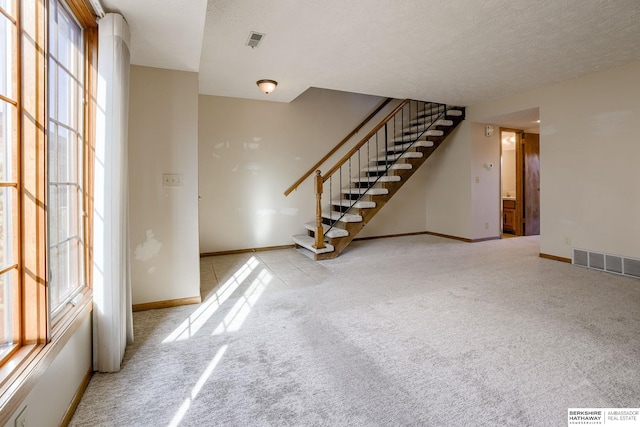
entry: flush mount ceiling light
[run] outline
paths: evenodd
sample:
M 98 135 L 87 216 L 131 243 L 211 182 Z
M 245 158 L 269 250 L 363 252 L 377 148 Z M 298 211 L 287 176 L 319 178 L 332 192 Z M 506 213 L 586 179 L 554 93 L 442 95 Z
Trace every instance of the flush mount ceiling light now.
M 256 83 L 260 89 L 261 90 L 266 94 L 268 94 L 272 92 L 276 87 L 278 83 L 276 81 L 268 79 L 263 79 L 256 82 Z

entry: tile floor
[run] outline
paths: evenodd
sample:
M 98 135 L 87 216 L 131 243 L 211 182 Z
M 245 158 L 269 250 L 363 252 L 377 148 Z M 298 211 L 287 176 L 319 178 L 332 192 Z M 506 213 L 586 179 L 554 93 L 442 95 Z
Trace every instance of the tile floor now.
M 253 285 L 260 282 L 264 292 L 276 292 L 288 289 L 318 285 L 333 274 L 330 269 L 309 258 L 298 249 L 284 249 L 277 250 L 213 256 L 200 258 L 201 290 L 203 301 L 214 291 L 218 292 L 233 283 L 234 293 L 244 292 Z

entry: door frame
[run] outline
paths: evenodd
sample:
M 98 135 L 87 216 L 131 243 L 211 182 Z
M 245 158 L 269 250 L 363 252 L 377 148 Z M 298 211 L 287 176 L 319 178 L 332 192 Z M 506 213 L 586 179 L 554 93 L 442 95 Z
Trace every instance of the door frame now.
M 539 134 L 525 132 L 522 136 L 522 140 L 521 149 L 522 153 L 523 183 L 523 213 L 522 235 L 539 235 L 540 217 L 540 165 L 539 161 L 540 151 L 540 138 Z M 528 187 L 527 183 L 531 183 L 531 178 L 537 174 L 536 186 L 534 188 Z M 532 164 L 528 156 L 534 153 L 537 155 L 537 161 Z M 533 152 L 532 150 L 537 145 Z
M 515 145 L 516 157 L 516 193 L 515 236 L 524 236 L 523 217 L 523 193 L 524 189 L 523 170 L 524 154 L 523 150 L 522 137 L 524 130 L 520 129 L 505 127 L 499 127 L 500 160 L 501 159 L 500 165 L 499 196 L 500 210 L 499 208 L 500 217 L 499 221 L 500 225 L 500 237 L 502 238 L 504 233 L 503 226 L 503 216 L 502 173 L 502 136 L 503 132 L 515 133 L 516 137 Z

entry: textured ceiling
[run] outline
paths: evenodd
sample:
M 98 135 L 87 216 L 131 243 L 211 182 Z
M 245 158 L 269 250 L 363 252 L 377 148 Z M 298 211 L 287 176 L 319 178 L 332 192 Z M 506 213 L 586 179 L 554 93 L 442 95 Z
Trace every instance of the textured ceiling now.
M 397 98 L 410 98 L 468 105 L 640 60 L 640 0 L 482 0 L 349 0 L 272 0 L 268 1 L 230 0 L 132 0 L 102 0 L 106 9 L 121 10 L 132 29 L 132 62 L 136 64 L 184 70 L 199 70 L 200 92 L 206 94 L 289 102 L 310 87 L 316 87 Z M 254 83 L 263 78 L 278 80 L 276 92 L 264 96 Z M 245 46 L 250 30 L 267 34 L 257 49 Z
M 207 0 L 99 0 L 106 12 L 117 12 L 124 16 L 129 25 L 131 33 L 131 62 L 136 65 L 196 72 L 199 70 Z

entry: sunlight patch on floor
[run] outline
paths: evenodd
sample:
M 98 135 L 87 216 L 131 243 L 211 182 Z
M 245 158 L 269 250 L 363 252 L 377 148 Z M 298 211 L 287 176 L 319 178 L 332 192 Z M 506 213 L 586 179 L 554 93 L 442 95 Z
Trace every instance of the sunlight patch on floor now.
M 253 255 L 247 262 L 234 273 L 232 277 L 228 280 L 208 299 L 177 328 L 166 338 L 163 340 L 163 344 L 188 339 L 195 335 L 198 331 L 220 307 L 247 278 L 260 263 Z
M 214 331 L 212 335 L 219 335 L 226 332 L 234 332 L 238 331 L 273 277 L 273 276 L 267 269 L 263 269 L 243 295 L 236 303 Z

